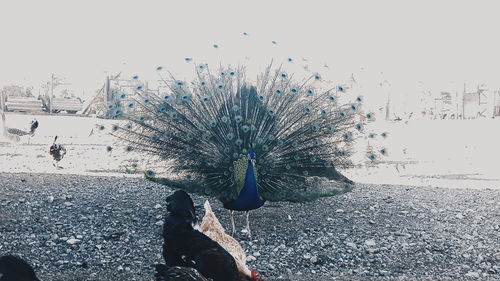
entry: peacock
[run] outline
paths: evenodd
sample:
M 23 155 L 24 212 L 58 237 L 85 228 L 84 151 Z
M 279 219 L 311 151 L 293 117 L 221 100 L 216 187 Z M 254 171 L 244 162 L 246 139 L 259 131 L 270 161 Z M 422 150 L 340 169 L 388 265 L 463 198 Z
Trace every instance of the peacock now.
M 326 84 L 318 73 L 299 81 L 280 67 L 274 68 L 270 65 L 252 82 L 246 78 L 245 67 L 223 67 L 212 73 L 207 64 L 195 65 L 196 77 L 192 82 L 177 80 L 171 73 L 159 75 L 169 90 L 159 95 L 150 93 L 140 86 L 136 87 L 134 96 L 120 95 L 128 111 L 117 110 L 116 115 L 128 121 L 113 126 L 111 133 L 126 144 L 126 151 L 138 151 L 166 160 L 169 170 L 164 177 L 152 169 L 147 169 L 145 175 L 149 180 L 190 192 L 198 193 L 218 198 L 226 209 L 230 210 L 233 235 L 235 231 L 234 211 L 246 211 L 246 226 L 243 232 L 250 234 L 249 212 L 263 206 L 266 201 L 280 201 L 303 202 L 322 197 L 338 195 L 353 190 L 353 182 L 336 170 L 352 166 L 353 141 L 365 131 L 365 124 L 374 118 L 373 113 L 362 113 L 362 97 L 355 97 L 345 103 L 340 101 L 346 97 L 346 88 L 342 86 L 325 87 Z M 372 153 L 368 156 L 373 162 L 379 156 Z
M 28 137 L 33 137 L 37 128 L 39 124 L 37 120 L 35 119 L 31 121 L 30 128 L 30 132 L 15 128 L 10 128 L 6 127 L 5 114 L 3 111 L 1 114 L 2 116 L 3 134 L 6 138 L 15 143 L 19 142 L 21 139 L 21 137 L 28 136 Z M 28 144 L 29 142 L 29 138 L 28 139 Z
M 56 143 L 58 138 L 58 136 L 55 136 L 53 143 L 50 147 L 49 150 L 49 154 L 53 157 L 54 161 L 53 165 L 58 169 L 63 168 L 59 166 L 59 162 L 63 159 L 66 154 L 67 150 L 66 149 L 63 145 L 59 144 Z

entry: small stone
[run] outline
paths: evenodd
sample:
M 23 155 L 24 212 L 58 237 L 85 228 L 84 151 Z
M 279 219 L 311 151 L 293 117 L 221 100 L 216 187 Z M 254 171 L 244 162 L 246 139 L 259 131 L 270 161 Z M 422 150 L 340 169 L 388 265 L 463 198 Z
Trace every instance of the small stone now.
M 155 225 L 161 226 L 162 224 L 163 226 L 163 221 L 160 220 L 156 222 Z
M 465 276 L 473 278 L 479 278 L 480 276 L 481 275 L 477 272 L 471 271 L 466 274 L 465 275 Z
M 305 253 L 303 256 L 304 259 L 310 259 L 311 258 L 311 254 L 309 253 Z
M 261 255 L 260 252 L 255 252 L 254 251 L 253 256 L 258 257 Z
M 334 212 L 338 213 L 342 213 L 345 211 L 342 209 L 338 209 Z
M 464 237 L 466 239 L 472 239 L 475 237 L 469 234 L 465 234 Z
M 346 244 L 347 246 L 352 248 L 356 248 L 356 244 L 352 242 L 347 242 Z
M 67 240 L 66 239 L 66 243 L 70 244 L 71 245 L 75 244 L 81 241 L 79 239 L 71 238 Z
M 162 207 L 162 205 L 161 204 L 157 204 L 153 207 L 156 209 L 158 209 Z
M 375 246 L 376 244 L 376 242 L 372 239 L 367 240 L 365 241 L 365 245 L 370 246 Z
M 458 213 L 455 217 L 458 219 L 463 219 L 464 217 L 465 216 L 461 213 Z

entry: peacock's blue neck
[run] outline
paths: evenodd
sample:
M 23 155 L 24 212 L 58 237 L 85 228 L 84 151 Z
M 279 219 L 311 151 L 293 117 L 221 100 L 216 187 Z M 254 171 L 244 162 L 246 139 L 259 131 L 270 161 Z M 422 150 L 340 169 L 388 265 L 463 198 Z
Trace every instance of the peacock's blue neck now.
M 258 193 L 257 185 L 257 181 L 253 164 L 251 160 L 248 160 L 247 164 L 247 168 L 245 178 L 244 185 L 236 199 L 224 205 L 227 209 L 245 211 L 256 209 L 262 206 L 265 201 L 261 199 Z

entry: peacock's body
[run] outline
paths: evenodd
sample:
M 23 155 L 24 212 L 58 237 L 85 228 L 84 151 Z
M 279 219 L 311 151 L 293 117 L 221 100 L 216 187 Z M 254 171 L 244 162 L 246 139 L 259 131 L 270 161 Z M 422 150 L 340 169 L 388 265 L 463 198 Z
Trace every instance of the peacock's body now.
M 197 68 L 197 80 L 189 84 L 171 78 L 164 80 L 170 91 L 160 96 L 145 93 L 138 87 L 135 101 L 125 105 L 130 108 L 136 107 L 136 113 L 124 115 L 130 122 L 123 126 L 115 126 L 115 135 L 128 143 L 127 151 L 140 150 L 169 161 L 171 173 L 166 177 L 159 177 L 152 171 L 147 172 L 148 179 L 189 191 L 213 196 L 221 200 L 225 208 L 232 210 L 247 211 L 261 207 L 265 201 L 289 201 L 300 202 L 324 196 L 332 196 L 352 190 L 352 182 L 337 171 L 336 167 L 347 167 L 351 165 L 352 142 L 357 132 L 363 131 L 365 121 L 370 119 L 373 114 L 365 115 L 360 110 L 361 98 L 342 104 L 337 100 L 344 90 L 338 87 L 322 91 L 317 85 L 322 83 L 318 74 L 303 81 L 297 81 L 280 69 L 272 72 L 269 66 L 253 86 L 246 81 L 244 69 L 225 69 L 216 74 L 211 73 L 206 65 L 201 65 Z
M 223 202 L 225 208 L 230 210 L 245 211 L 253 210 L 259 208 L 264 205 L 265 201 L 260 196 L 258 192 L 256 176 L 255 169 L 253 162 L 255 158 L 255 154 L 251 151 L 249 154 L 249 159 L 247 160 L 243 158 L 237 160 L 235 165 L 240 167 L 241 170 L 235 173 L 235 177 L 238 191 L 238 195 L 236 198 Z M 238 176 L 240 180 L 238 182 Z M 237 169 L 235 166 L 235 171 Z M 236 174 L 240 174 L 237 176 Z M 240 176 L 244 175 L 244 177 Z

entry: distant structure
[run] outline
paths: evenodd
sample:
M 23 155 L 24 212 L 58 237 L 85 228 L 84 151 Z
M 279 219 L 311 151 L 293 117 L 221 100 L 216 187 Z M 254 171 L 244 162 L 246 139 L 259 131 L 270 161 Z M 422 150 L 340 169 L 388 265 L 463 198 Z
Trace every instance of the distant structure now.
M 82 109 L 83 103 L 81 99 L 77 98 L 68 91 L 64 90 L 61 97 L 55 97 L 54 90 L 57 86 L 70 84 L 64 83 L 52 74 L 50 82 L 49 80 L 43 87 L 46 92 L 35 97 L 32 92 L 32 88 L 26 88 L 19 86 L 5 86 L 0 92 L 0 108 L 2 111 L 21 112 L 36 114 L 40 114 L 44 112 L 51 114 L 65 112 L 71 114 L 75 114 Z
M 37 98 L 33 96 L 32 92 L 32 88 L 26 88 L 21 86 L 13 85 L 5 86 L 0 91 L 0 100 L 1 110 L 4 111 L 30 112 L 38 113 L 42 112 L 42 103 Z
M 107 76 L 105 82 L 101 89 L 83 106 L 82 114 L 87 114 L 94 113 L 100 117 L 114 119 L 120 118 L 122 114 L 136 113 L 136 111 L 141 109 L 131 105 L 133 102 L 138 90 L 142 91 L 142 95 L 153 95 L 158 96 L 165 93 L 167 90 L 167 86 L 159 86 L 155 89 L 150 89 L 147 82 L 142 81 L 137 77 L 133 77 L 129 79 L 120 78 L 121 72 L 115 76 Z
M 493 93 L 493 118 L 497 116 L 500 116 L 500 90 L 498 90 Z
M 440 91 L 436 94 L 429 91 L 425 91 L 421 94 L 419 114 L 426 119 L 469 119 L 484 118 L 500 116 L 500 90 L 491 91 L 483 84 L 478 86 L 473 90 L 468 90 L 465 84 L 462 92 L 458 91 Z M 390 107 L 389 98 L 386 107 L 386 120 L 391 120 L 400 121 L 406 119 L 398 116 L 404 115 L 411 116 L 411 112 L 396 112 L 399 108 Z M 389 110 L 394 110 L 393 116 L 389 116 Z

